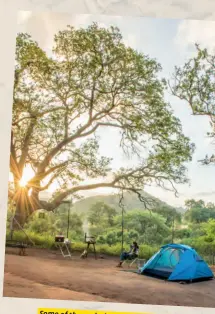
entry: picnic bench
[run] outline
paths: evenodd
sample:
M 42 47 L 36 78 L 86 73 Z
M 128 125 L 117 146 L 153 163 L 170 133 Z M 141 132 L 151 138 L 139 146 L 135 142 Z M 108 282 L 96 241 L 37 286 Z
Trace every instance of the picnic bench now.
M 28 244 L 23 242 L 19 242 L 14 240 L 6 240 L 6 247 L 14 248 L 18 248 L 19 250 L 19 255 L 22 256 L 26 256 L 27 254 L 26 255 L 26 250 L 28 246 Z

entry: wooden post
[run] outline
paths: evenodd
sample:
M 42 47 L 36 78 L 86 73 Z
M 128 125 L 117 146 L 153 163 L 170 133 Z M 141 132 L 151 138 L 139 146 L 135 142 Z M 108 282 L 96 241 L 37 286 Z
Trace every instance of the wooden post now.
M 123 254 L 124 248 L 124 207 L 122 204 L 122 237 L 121 250 Z
M 95 243 L 93 243 L 94 251 L 94 255 L 96 260 L 97 259 L 96 248 L 95 247 Z
M 173 214 L 172 227 L 172 243 L 174 243 L 174 226 L 175 218 Z
M 13 216 L 10 223 L 10 240 L 13 240 L 13 232 L 14 234 L 13 226 L 14 216 Z

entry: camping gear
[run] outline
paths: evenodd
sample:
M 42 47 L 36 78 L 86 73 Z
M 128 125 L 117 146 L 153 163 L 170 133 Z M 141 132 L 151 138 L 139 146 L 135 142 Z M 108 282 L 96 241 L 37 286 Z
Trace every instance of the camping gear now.
M 167 244 L 169 245 L 162 246 L 159 252 L 158 252 L 140 269 L 140 273 L 153 276 L 158 277 L 165 279 L 169 281 L 191 281 L 210 279 L 215 278 L 212 271 L 207 264 L 197 253 L 194 249 L 186 245 L 176 244 Z
M 87 250 L 84 250 L 80 257 L 83 259 L 87 258 Z
M 87 245 L 87 247 L 85 251 L 83 252 L 84 258 L 87 258 L 90 247 L 91 244 L 93 247 L 93 253 L 94 251 L 95 260 L 97 258 L 95 245 L 96 243 L 95 237 L 93 236 L 87 236 L 86 232 L 85 235 L 85 242 Z
M 70 257 L 71 259 L 72 255 L 71 257 L 70 247 L 71 243 L 68 238 L 64 239 L 66 238 L 62 235 L 56 235 L 55 238 L 55 244 L 58 249 L 59 247 L 59 249 L 61 253 L 64 258 L 66 257 Z M 65 252 L 66 250 L 66 254 Z
M 22 242 L 20 242 L 12 240 L 7 240 L 6 243 L 6 247 L 14 248 L 18 248 L 19 250 L 19 255 L 22 256 L 26 256 L 26 250 L 28 246 L 26 243 Z
M 65 239 L 66 238 L 62 235 L 56 235 L 55 238 L 55 242 L 59 243 L 63 243 Z

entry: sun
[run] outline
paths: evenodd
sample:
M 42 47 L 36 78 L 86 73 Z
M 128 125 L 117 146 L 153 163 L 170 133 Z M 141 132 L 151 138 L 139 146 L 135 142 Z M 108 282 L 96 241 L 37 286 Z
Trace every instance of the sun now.
M 19 184 L 21 187 L 25 187 L 27 185 L 28 181 L 24 176 L 19 182 Z
M 25 188 L 28 184 L 31 179 L 35 176 L 35 173 L 30 165 L 29 164 L 25 166 L 22 177 L 19 181 L 19 187 L 21 188 Z M 50 193 L 52 193 L 58 188 L 58 184 L 54 182 L 53 182 L 51 186 L 47 189 Z M 13 182 L 13 176 L 11 172 L 9 174 L 9 182 Z M 44 184 L 46 184 L 49 180 L 51 178 L 47 178 L 47 180 L 44 180 Z M 30 191 L 29 192 L 30 194 Z
M 33 178 L 34 174 L 33 170 L 32 169 L 28 164 L 24 169 L 22 177 L 20 181 L 19 182 L 20 187 L 25 187 L 29 181 L 30 180 Z

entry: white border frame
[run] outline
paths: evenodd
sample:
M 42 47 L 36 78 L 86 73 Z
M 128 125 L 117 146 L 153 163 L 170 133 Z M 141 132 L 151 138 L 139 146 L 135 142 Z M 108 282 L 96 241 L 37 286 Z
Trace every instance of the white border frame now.
M 37 313 L 37 308 L 60 308 L 91 309 L 100 310 L 149 312 L 163 314 L 170 314 L 186 313 L 187 314 L 214 313 L 214 309 L 183 307 L 121 304 L 67 301 L 28 299 L 2 298 L 3 289 L 5 242 L 5 229 L 8 181 L 9 165 L 10 133 L 11 123 L 12 97 L 14 66 L 15 44 L 17 14 L 18 10 L 51 11 L 70 13 L 120 15 L 141 16 L 145 16 L 169 18 L 194 19 L 215 20 L 215 0 L 209 0 L 120 0 L 16 0 L 0 0 L 0 37 L 1 41 L 0 58 L 0 139 L 1 146 L 0 179 L 0 310 L 2 314 L 10 313 L 25 314 Z

